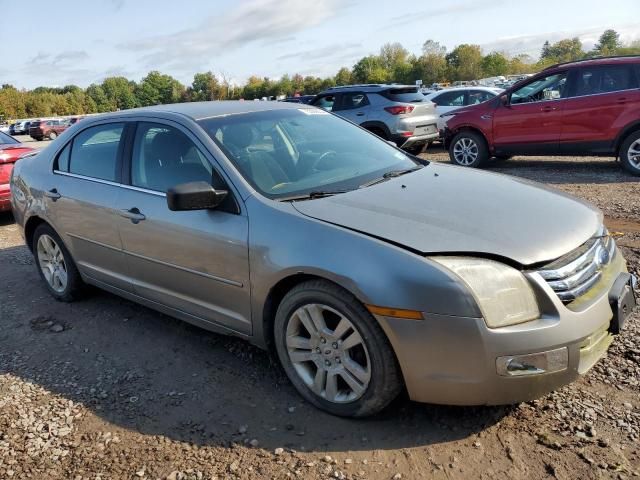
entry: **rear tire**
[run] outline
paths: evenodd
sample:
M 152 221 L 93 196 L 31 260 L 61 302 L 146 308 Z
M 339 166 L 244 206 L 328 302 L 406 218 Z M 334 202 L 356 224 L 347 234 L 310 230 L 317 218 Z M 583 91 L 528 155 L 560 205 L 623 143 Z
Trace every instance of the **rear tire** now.
M 620 155 L 619 155 L 623 168 L 633 175 L 640 176 L 640 131 L 637 131 L 630 134 L 621 145 L 620 150 Z
M 56 132 L 50 132 L 48 138 L 51 140 L 55 140 L 53 139 L 57 138 L 57 136 Z
M 489 153 L 487 144 L 483 136 L 478 133 L 471 131 L 462 131 L 454 137 L 450 144 L 449 151 L 450 161 L 456 165 L 476 168 L 481 166 L 489 159 Z
M 312 280 L 298 285 L 286 294 L 278 308 L 274 326 L 274 341 L 279 358 L 288 377 L 301 396 L 318 408 L 334 415 L 346 417 L 362 417 L 372 415 L 384 409 L 400 392 L 403 384 L 399 367 L 388 339 L 375 319 L 361 303 L 348 292 L 333 284 L 322 280 Z
M 36 228 L 33 237 L 33 253 L 39 274 L 50 293 L 56 300 L 64 302 L 71 302 L 78 298 L 84 290 L 85 285 L 69 252 L 55 230 L 44 222 Z

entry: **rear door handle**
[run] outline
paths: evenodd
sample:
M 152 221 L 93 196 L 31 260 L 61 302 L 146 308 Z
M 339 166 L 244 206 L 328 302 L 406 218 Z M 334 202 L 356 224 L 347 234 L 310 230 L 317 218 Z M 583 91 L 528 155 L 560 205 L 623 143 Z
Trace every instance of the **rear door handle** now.
M 619 104 L 625 104 L 627 100 L 627 98 L 626 97 L 622 97 L 616 100 L 618 101 L 615 101 Z
M 141 221 L 144 221 L 147 217 L 139 211 L 139 209 L 134 207 L 128 210 L 121 210 L 120 215 L 125 218 L 130 219 L 132 223 L 137 224 Z
M 546 106 L 544 107 L 542 107 L 541 111 L 544 112 L 551 112 L 557 110 L 557 108 L 556 107 Z
M 364 116 L 364 113 L 363 112 L 359 112 L 355 114 L 358 116 Z
M 59 194 L 56 188 L 54 188 L 52 189 L 44 192 L 44 194 L 46 197 L 51 198 L 54 202 L 60 198 L 61 198 L 61 194 Z

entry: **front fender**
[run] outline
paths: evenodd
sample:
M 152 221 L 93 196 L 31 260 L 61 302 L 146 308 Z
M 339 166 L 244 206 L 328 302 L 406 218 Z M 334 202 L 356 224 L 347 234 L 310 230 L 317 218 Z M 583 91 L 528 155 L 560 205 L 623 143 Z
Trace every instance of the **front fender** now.
M 469 317 L 481 317 L 480 312 L 472 295 L 455 277 L 442 267 L 417 253 L 358 232 L 304 216 L 287 203 L 277 203 L 251 197 L 246 204 L 249 215 L 249 238 L 252 298 L 252 314 L 255 336 L 261 339 L 262 314 L 271 289 L 282 280 L 293 275 L 305 274 L 323 278 L 342 286 L 365 304 L 414 310 L 436 314 Z

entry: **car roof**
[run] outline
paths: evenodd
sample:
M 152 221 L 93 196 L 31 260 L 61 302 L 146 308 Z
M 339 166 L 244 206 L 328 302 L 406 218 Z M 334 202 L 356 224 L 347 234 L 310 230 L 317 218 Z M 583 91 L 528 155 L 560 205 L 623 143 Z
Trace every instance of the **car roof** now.
M 316 108 L 304 104 L 272 101 L 207 101 L 205 102 L 193 102 L 159 105 L 132 109 L 102 114 L 91 118 L 100 118 L 102 119 L 112 117 L 133 116 L 142 113 L 171 113 L 183 115 L 197 121 L 203 119 L 228 115 L 256 112 L 289 109 Z
M 628 55 L 626 56 L 597 57 L 561 63 L 549 66 L 543 71 L 546 71 L 558 68 L 570 68 L 590 66 L 609 65 L 614 65 L 635 64 L 640 63 L 640 55 Z

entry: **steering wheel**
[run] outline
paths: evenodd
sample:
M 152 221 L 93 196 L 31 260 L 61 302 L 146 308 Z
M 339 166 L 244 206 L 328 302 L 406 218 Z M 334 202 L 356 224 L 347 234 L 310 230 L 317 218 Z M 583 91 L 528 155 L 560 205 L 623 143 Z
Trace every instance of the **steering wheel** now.
M 328 150 L 319 156 L 313 163 L 311 167 L 312 170 L 318 170 L 317 166 L 322 163 L 325 159 L 329 158 L 332 156 L 336 157 L 337 156 L 337 152 L 332 150 Z

